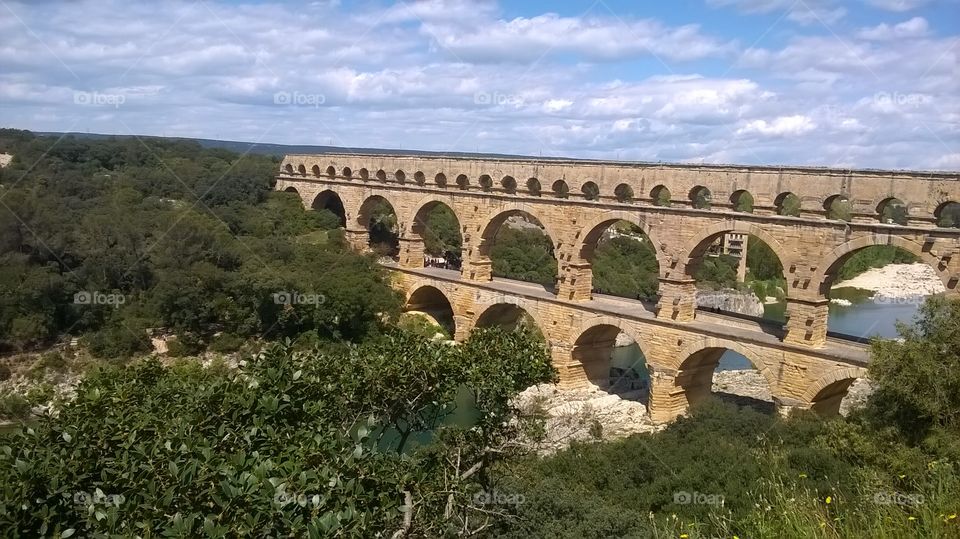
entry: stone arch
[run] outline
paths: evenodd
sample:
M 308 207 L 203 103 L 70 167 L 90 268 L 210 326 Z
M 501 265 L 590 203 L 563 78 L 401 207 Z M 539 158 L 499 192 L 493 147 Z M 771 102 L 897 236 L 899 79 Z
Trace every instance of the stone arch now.
M 726 350 L 737 352 L 746 358 L 765 380 L 772 396 L 778 396 L 778 387 L 776 375 L 758 355 L 754 350 L 736 341 L 712 337 L 705 337 L 688 344 L 679 354 L 680 361 L 676 368 L 675 385 L 681 387 L 684 391 L 688 404 L 695 404 L 711 394 L 713 375 L 720 362 L 720 358 Z
M 297 168 L 298 173 L 302 176 L 306 176 L 307 172 L 306 173 L 306 168 L 304 164 L 300 164 Z
M 555 250 L 560 246 L 561 236 L 557 235 L 551 228 L 550 221 L 544 218 L 544 216 L 538 213 L 536 206 L 517 202 L 504 204 L 492 212 L 486 215 L 477 227 L 479 239 L 485 243 L 491 242 L 499 229 L 507 218 L 514 215 L 525 214 L 534 219 L 544 228 L 544 232 L 551 240 Z
M 342 170 L 342 175 L 344 178 L 351 179 L 352 177 L 352 171 L 350 167 L 344 167 Z
M 777 215 L 799 217 L 801 212 L 801 199 L 795 194 L 788 191 L 779 194 L 775 199 L 774 203 Z
M 326 175 L 330 178 L 335 178 L 336 176 L 336 171 L 335 167 L 331 165 L 327 167 L 326 171 Z
M 539 333 L 549 342 L 548 326 L 541 317 L 537 309 L 526 307 L 524 299 L 510 296 L 501 296 L 497 301 L 479 306 L 476 310 L 477 314 L 470 323 L 469 331 L 479 327 L 489 327 L 498 321 L 510 316 L 524 314 L 530 317 Z M 511 323 L 497 325 L 510 327 Z M 519 321 L 515 320 L 514 325 Z
M 809 385 L 802 395 L 802 402 L 809 404 L 811 410 L 822 416 L 838 415 L 841 402 L 846 395 L 849 388 L 857 379 L 866 377 L 868 372 L 866 368 L 852 366 L 834 370 Z
M 512 194 L 516 193 L 517 188 L 517 184 L 516 179 L 509 175 L 507 175 L 502 178 L 501 183 L 503 190 L 508 193 Z
M 470 186 L 469 180 L 467 176 L 463 174 L 461 174 L 456 177 L 456 183 L 459 189 L 464 190 L 468 190 Z
M 484 217 L 477 226 L 475 239 L 469 240 L 473 243 L 469 247 L 468 256 L 493 263 L 490 257 L 496 242 L 496 236 L 508 217 L 515 216 L 525 216 L 531 218 L 541 226 L 552 248 L 552 257 L 554 262 L 553 279 L 557 279 L 560 273 L 560 264 L 558 252 L 561 245 L 561 236 L 552 229 L 551 222 L 543 217 L 534 206 L 527 204 L 514 202 L 505 204 Z
M 386 173 L 383 169 L 379 169 L 375 174 L 376 179 L 381 182 L 386 182 L 387 180 Z
M 284 189 L 284 192 L 293 193 L 298 194 L 296 195 L 300 196 L 300 192 L 293 186 L 289 186 Z
M 457 222 L 457 229 L 460 235 L 461 246 L 463 243 L 463 235 L 464 229 L 461 217 L 450 203 L 449 199 L 435 195 L 428 195 L 420 200 L 414 207 L 411 215 L 404 219 L 404 223 L 409 223 L 411 233 L 422 240 L 426 240 L 427 226 L 429 215 L 433 210 L 439 206 L 443 206 L 450 210 Z M 460 252 L 456 253 L 455 268 L 460 264 Z
M 312 172 L 313 176 L 318 177 L 322 176 L 321 175 L 321 171 L 319 165 L 315 164 L 312 168 Z
M 877 216 L 881 223 L 889 224 L 908 225 L 908 207 L 903 201 L 895 197 L 888 197 L 879 202 L 876 207 Z
M 447 179 L 446 175 L 441 172 L 435 175 L 434 181 L 437 186 L 444 189 L 447 185 Z
M 947 200 L 938 205 L 934 212 L 934 216 L 938 227 L 949 228 L 960 228 L 960 203 L 952 200 Z
M 421 171 L 417 171 L 414 175 L 414 179 L 417 184 L 421 186 L 425 185 L 426 181 L 425 174 Z
M 453 303 L 445 291 L 432 284 L 419 283 L 410 289 L 404 305 L 404 312 L 415 311 L 425 314 L 448 332 L 452 338 L 456 333 L 456 314 L 453 309 Z
M 788 270 L 794 260 L 787 255 L 788 251 L 778 239 L 759 226 L 738 220 L 733 220 L 714 224 L 699 232 L 697 236 L 685 246 L 681 260 L 685 263 L 685 270 L 688 274 L 691 270 L 691 262 L 698 260 L 702 257 L 707 248 L 722 234 L 731 232 L 738 233 L 744 233 L 756 237 L 765 243 L 772 249 L 779 260 L 784 272 L 783 278 L 789 283 Z
M 292 164 L 288 163 L 284 166 L 284 171 L 288 174 L 292 174 L 294 173 L 294 169 Z
M 399 169 L 394 173 L 394 178 L 396 182 L 401 184 L 405 183 L 406 179 L 406 175 L 404 171 Z
M 526 182 L 528 194 L 535 196 L 541 196 L 542 188 L 540 183 L 538 179 L 534 177 L 530 177 Z
M 479 175 L 478 181 L 480 186 L 483 191 L 488 191 L 492 190 L 493 182 L 491 176 L 486 174 Z
M 596 201 L 600 200 L 600 188 L 594 181 L 589 181 L 584 183 L 581 187 L 581 192 L 586 200 L 592 201 Z
M 734 211 L 746 213 L 753 213 L 755 200 L 752 194 L 746 190 L 742 189 L 734 192 L 730 197 L 730 202 Z
M 391 251 L 390 256 L 395 256 L 399 251 L 398 238 L 403 225 L 399 221 L 400 217 L 392 203 L 386 197 L 379 195 L 369 195 L 361 204 L 356 214 L 355 220 L 355 224 L 360 228 L 367 231 L 371 246 L 379 239 L 374 237 L 377 232 L 373 228 L 372 218 L 374 210 L 380 205 L 385 204 L 393 214 L 397 222 L 393 234 L 396 238 L 384 238 L 383 244 L 388 243 Z M 389 227 L 384 226 L 385 229 Z
M 312 210 L 321 210 L 325 209 L 334 213 L 339 219 L 339 227 L 346 227 L 347 221 L 347 213 L 341 197 L 335 191 L 327 189 L 317 194 L 311 204 Z
M 623 203 L 629 203 L 633 201 L 634 197 L 634 192 L 631 186 L 625 183 L 620 183 L 614 190 L 614 195 L 617 201 Z
M 702 185 L 699 185 L 692 188 L 688 194 L 688 198 L 692 207 L 696 209 L 709 209 L 711 205 L 712 195 L 710 189 Z
M 650 240 L 661 269 L 666 266 L 661 244 L 647 222 L 634 212 L 617 210 L 605 212 L 600 216 L 584 224 L 579 230 L 586 232 L 578 236 L 577 247 L 575 251 L 579 256 L 581 261 L 588 261 L 592 259 L 593 252 L 603 232 L 611 225 L 619 221 L 629 222 L 639 227 Z
M 826 216 L 829 219 L 841 220 L 848 221 L 852 220 L 852 210 L 849 199 L 846 195 L 840 194 L 835 194 L 825 198 L 822 206 Z
M 651 191 L 650 195 L 652 203 L 657 206 L 671 206 L 671 191 L 664 185 L 656 185 Z
M 576 383 L 582 379 L 592 385 L 603 389 L 634 390 L 639 388 L 633 387 L 617 387 L 619 380 L 614 380 L 612 375 L 613 359 L 612 355 L 617 346 L 616 341 L 621 332 L 627 335 L 637 347 L 643 357 L 643 363 L 648 375 L 647 384 L 649 384 L 649 376 L 658 368 L 651 363 L 649 354 L 644 349 L 645 344 L 630 327 L 622 327 L 622 322 L 607 316 L 599 316 L 584 323 L 571 334 L 574 338 L 570 353 L 574 368 L 564 371 L 569 380 L 560 381 Z M 640 401 L 649 402 L 649 385 L 644 390 L 646 397 L 641 397 Z
M 879 245 L 891 245 L 912 253 L 925 263 L 933 267 L 948 291 L 957 289 L 957 275 L 951 274 L 948 268 L 941 268 L 940 260 L 928 251 L 924 250 L 923 245 L 895 235 L 877 234 L 870 234 L 847 242 L 837 247 L 823 258 L 812 278 L 812 282 L 817 285 L 821 296 L 827 297 L 834 278 L 836 270 L 840 268 L 846 260 L 856 252 L 867 247 Z
M 359 169 L 359 175 L 361 180 L 364 181 L 368 181 L 369 179 L 369 173 L 368 169 L 364 168 L 360 168 L 362 169 Z
M 565 181 L 561 179 L 554 182 L 551 188 L 553 195 L 557 198 L 566 199 L 569 195 L 569 187 Z

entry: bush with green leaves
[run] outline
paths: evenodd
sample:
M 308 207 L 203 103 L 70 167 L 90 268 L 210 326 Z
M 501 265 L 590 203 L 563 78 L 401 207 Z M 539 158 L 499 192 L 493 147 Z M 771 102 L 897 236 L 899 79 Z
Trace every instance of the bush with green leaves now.
M 462 346 L 452 346 L 404 333 L 387 334 L 364 344 L 295 353 L 288 344 L 276 344 L 249 358 L 235 371 L 202 368 L 192 362 L 166 367 L 152 359 L 127 367 L 104 367 L 91 373 L 78 389 L 76 399 L 64 405 L 57 417 L 44 417 L 36 425 L 0 439 L 0 528 L 25 536 L 122 536 L 221 537 L 229 535 L 284 536 L 389 536 L 398 531 L 414 536 L 440 536 L 482 526 L 491 518 L 473 503 L 474 493 L 489 486 L 489 467 L 510 453 L 506 444 L 514 411 L 508 400 L 525 386 L 553 379 L 549 358 L 542 345 L 521 334 L 480 329 Z M 473 426 L 440 426 L 458 392 L 469 389 L 479 413 Z M 415 433 L 435 431 L 435 442 L 418 448 L 412 443 Z

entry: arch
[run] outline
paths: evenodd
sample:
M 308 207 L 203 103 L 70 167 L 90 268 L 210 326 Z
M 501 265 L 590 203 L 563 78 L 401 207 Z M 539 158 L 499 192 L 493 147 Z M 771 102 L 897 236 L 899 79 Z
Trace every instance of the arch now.
M 296 188 L 292 186 L 288 186 L 288 187 L 284 189 L 284 192 L 293 193 L 297 194 L 299 197 L 299 192 Z
M 342 200 L 338 193 L 329 189 L 319 192 L 311 204 L 311 209 L 316 210 L 314 211 L 327 209 L 339 217 L 339 227 L 346 227 L 346 211 Z
M 417 171 L 414 175 L 414 179 L 417 184 L 421 186 L 425 185 L 426 181 L 425 174 L 421 171 Z
M 622 328 L 619 321 L 608 317 L 600 317 L 573 333 L 576 337 L 571 350 L 571 358 L 575 363 L 579 363 L 588 382 L 600 388 L 607 389 L 619 389 L 636 390 L 633 386 L 625 388 L 614 379 L 613 368 L 613 353 L 616 348 L 619 335 L 623 333 L 629 337 L 637 347 L 643 357 L 644 369 L 648 375 L 653 369 L 649 361 L 649 357 L 643 349 L 641 341 L 627 328 Z M 646 381 L 645 393 L 647 398 L 642 400 L 649 401 L 649 375 Z
M 791 192 L 783 192 L 777 196 L 774 202 L 777 214 L 783 216 L 788 216 L 799 217 L 801 213 L 801 201 L 798 196 Z
M 878 204 L 876 209 L 878 218 L 881 223 L 889 224 L 908 225 L 908 206 L 901 200 L 894 197 L 890 197 L 885 199 Z
M 441 173 L 436 173 L 434 180 L 435 184 L 439 187 L 444 188 L 447 186 L 447 178 L 445 174 Z
M 330 178 L 335 178 L 336 176 L 336 171 L 335 167 L 331 165 L 327 167 L 326 171 L 326 175 Z
M 788 269 L 793 261 L 787 254 L 789 252 L 776 237 L 767 232 L 761 227 L 754 224 L 736 220 L 713 224 L 702 231 L 695 238 L 688 243 L 684 249 L 685 271 L 690 274 L 692 262 L 701 258 L 705 252 L 716 240 L 721 235 L 727 233 L 744 233 L 757 238 L 767 244 L 777 257 L 783 269 L 783 277 L 789 284 Z
M 836 272 L 851 255 L 864 248 L 877 245 L 889 245 L 897 247 L 916 255 L 920 260 L 934 268 L 947 290 L 955 290 L 957 286 L 957 275 L 951 275 L 947 268 L 941 269 L 939 259 L 929 252 L 924 250 L 923 245 L 895 235 L 871 234 L 847 242 L 839 246 L 824 257 L 813 276 L 812 282 L 819 285 L 819 291 L 822 296 L 827 297 L 834 279 Z
M 848 197 L 841 194 L 836 194 L 828 197 L 823 201 L 823 206 L 827 219 L 850 221 L 852 220 L 852 209 Z
M 463 241 L 463 225 L 460 217 L 446 199 L 434 195 L 430 195 L 420 200 L 414 207 L 413 215 L 404 222 L 410 223 L 410 229 L 412 234 L 424 240 L 424 254 L 434 254 L 449 261 L 454 269 L 460 267 Z M 459 242 L 450 242 L 454 245 L 447 245 L 448 249 L 443 249 L 443 253 L 427 253 L 428 243 L 436 243 L 441 245 L 448 243 L 443 239 L 444 232 L 440 230 L 430 230 L 430 217 L 433 211 L 441 206 L 445 207 L 453 216 L 456 222 L 456 230 L 459 235 Z
M 533 196 L 541 196 L 542 188 L 540 183 L 538 179 L 534 177 L 530 177 L 526 182 L 528 193 Z
M 753 196 L 748 190 L 737 190 L 730 196 L 730 202 L 732 205 L 732 209 L 737 212 L 748 213 L 753 213 L 754 209 L 754 203 L 755 201 Z
M 376 172 L 375 176 L 378 181 L 382 182 L 386 182 L 387 178 L 386 177 L 386 173 L 384 170 L 380 169 Z
M 625 183 L 620 183 L 622 184 L 617 185 L 614 191 L 614 195 L 617 201 L 623 203 L 629 203 L 633 201 L 634 197 L 634 192 L 631 186 Z
M 515 329 L 522 327 L 521 318 L 524 314 L 533 322 L 534 328 L 545 340 L 549 337 L 546 331 L 548 327 L 540 317 L 536 309 L 531 310 L 524 307 L 522 299 L 513 297 L 505 297 L 494 303 L 486 305 L 478 309 L 470 329 L 497 326 L 509 329 Z
M 348 179 L 352 178 L 352 171 L 350 167 L 344 167 L 342 170 L 342 175 L 343 177 Z
M 583 195 L 586 200 L 594 201 L 598 201 L 600 198 L 600 188 L 596 183 L 592 181 L 588 181 L 582 185 L 581 190 Z
M 560 246 L 557 242 L 560 236 L 555 234 L 550 228 L 549 221 L 545 220 L 537 211 L 536 207 L 522 203 L 515 202 L 505 204 L 485 216 L 478 226 L 477 230 L 481 239 L 481 243 L 491 243 L 497 232 L 508 217 L 512 216 L 525 214 L 533 219 L 543 227 L 545 233 L 551 240 L 555 249 Z
M 934 213 L 938 227 L 947 228 L 960 228 L 960 203 L 950 200 L 940 204 L 936 209 Z
M 505 192 L 512 194 L 516 193 L 517 187 L 517 183 L 515 179 L 511 176 L 507 175 L 501 180 L 501 184 Z
M 499 270 L 497 261 L 491 257 L 496 245 L 496 239 L 506 220 L 512 216 L 525 216 L 542 227 L 542 233 L 546 236 L 550 255 L 549 260 L 552 260 L 552 280 L 548 281 L 545 273 L 539 276 L 545 280 L 536 279 L 527 281 L 543 285 L 552 291 L 560 272 L 560 264 L 558 258 L 558 238 L 562 237 L 551 230 L 549 222 L 536 213 L 536 209 L 526 204 L 518 203 L 508 203 L 497 209 L 479 222 L 478 233 L 473 241 L 473 248 L 476 248 L 476 254 L 480 260 L 489 260 L 495 275 Z M 546 264 L 547 258 L 537 259 L 537 264 L 542 260 Z M 541 269 L 546 266 L 536 266 Z M 532 273 L 537 273 L 535 268 Z
M 368 231 L 370 247 L 381 246 L 386 254 L 390 256 L 395 256 L 399 254 L 399 216 L 391 202 L 381 195 L 371 195 L 364 200 L 356 214 L 356 225 Z M 386 215 L 387 209 L 393 216 L 393 223 Z
M 856 380 L 867 376 L 867 369 L 860 367 L 845 367 L 831 372 L 809 385 L 804 392 L 802 397 L 803 403 L 809 403 L 810 409 L 820 415 L 827 416 L 837 415 L 843 398 L 847 395 L 848 389 Z
M 561 179 L 554 182 L 551 188 L 553 193 L 556 198 L 566 199 L 569 195 L 569 187 L 565 181 Z
M 369 179 L 369 173 L 368 169 L 362 167 L 359 171 L 359 175 L 361 180 L 364 181 L 368 181 Z
M 650 195 L 653 205 L 660 206 L 666 207 L 671 205 L 671 191 L 664 185 L 656 185 L 651 191 Z
M 456 183 L 459 189 L 464 190 L 468 190 L 470 185 L 468 177 L 463 174 L 459 174 L 456 179 Z
M 711 207 L 712 197 L 712 193 L 706 186 L 698 185 L 691 189 L 688 196 L 692 207 L 696 209 L 708 209 Z
M 405 183 L 406 177 L 406 173 L 402 170 L 398 169 L 394 174 L 394 178 L 397 182 L 401 184 Z
M 294 172 L 294 170 L 292 164 L 288 163 L 284 166 L 284 171 L 289 174 L 293 174 Z
M 692 405 L 702 400 L 711 394 L 713 377 L 721 357 L 726 350 L 731 350 L 744 356 L 765 380 L 770 392 L 774 396 L 778 394 L 778 388 L 776 374 L 762 360 L 753 349 L 735 341 L 711 337 L 707 337 L 690 344 L 681 351 L 678 357 L 682 359 L 677 368 L 675 384 L 685 390 L 687 402 Z
M 312 172 L 315 177 L 320 177 L 321 173 L 319 165 L 314 164 L 312 168 Z
M 300 164 L 297 168 L 298 173 L 302 176 L 306 176 L 306 168 L 304 164 Z
M 485 191 L 491 191 L 493 183 L 492 179 L 488 174 L 484 174 L 479 177 L 478 181 L 482 190 Z
M 445 292 L 433 285 L 422 284 L 411 288 L 406 300 L 404 308 L 405 312 L 415 311 L 426 314 L 440 325 L 452 338 L 456 333 L 456 321 L 452 303 Z
M 576 251 L 580 256 L 580 260 L 587 261 L 592 259 L 593 251 L 604 231 L 613 224 L 619 221 L 625 221 L 635 225 L 640 228 L 650 241 L 657 258 L 658 264 L 662 270 L 664 266 L 662 244 L 656 238 L 649 225 L 645 220 L 634 212 L 617 210 L 619 211 L 604 212 L 603 215 L 583 225 L 580 230 L 587 232 L 580 237 Z

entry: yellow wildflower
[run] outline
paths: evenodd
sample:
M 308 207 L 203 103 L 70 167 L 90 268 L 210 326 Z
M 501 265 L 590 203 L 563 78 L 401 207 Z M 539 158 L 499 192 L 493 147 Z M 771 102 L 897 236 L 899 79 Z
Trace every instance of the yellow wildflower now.
M 832 498 L 831 496 L 827 496 L 825 500 L 826 505 L 827 504 L 830 504 L 832 502 Z

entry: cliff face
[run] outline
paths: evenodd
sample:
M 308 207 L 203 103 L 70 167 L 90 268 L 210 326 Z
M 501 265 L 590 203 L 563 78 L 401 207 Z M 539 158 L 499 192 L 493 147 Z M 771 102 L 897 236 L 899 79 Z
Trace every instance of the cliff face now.
M 721 291 L 698 291 L 696 299 L 697 306 L 711 309 L 718 308 L 723 311 L 732 312 L 747 315 L 761 317 L 764 313 L 763 305 L 760 301 L 753 293 L 747 292 L 741 292 L 734 290 L 723 290 Z

